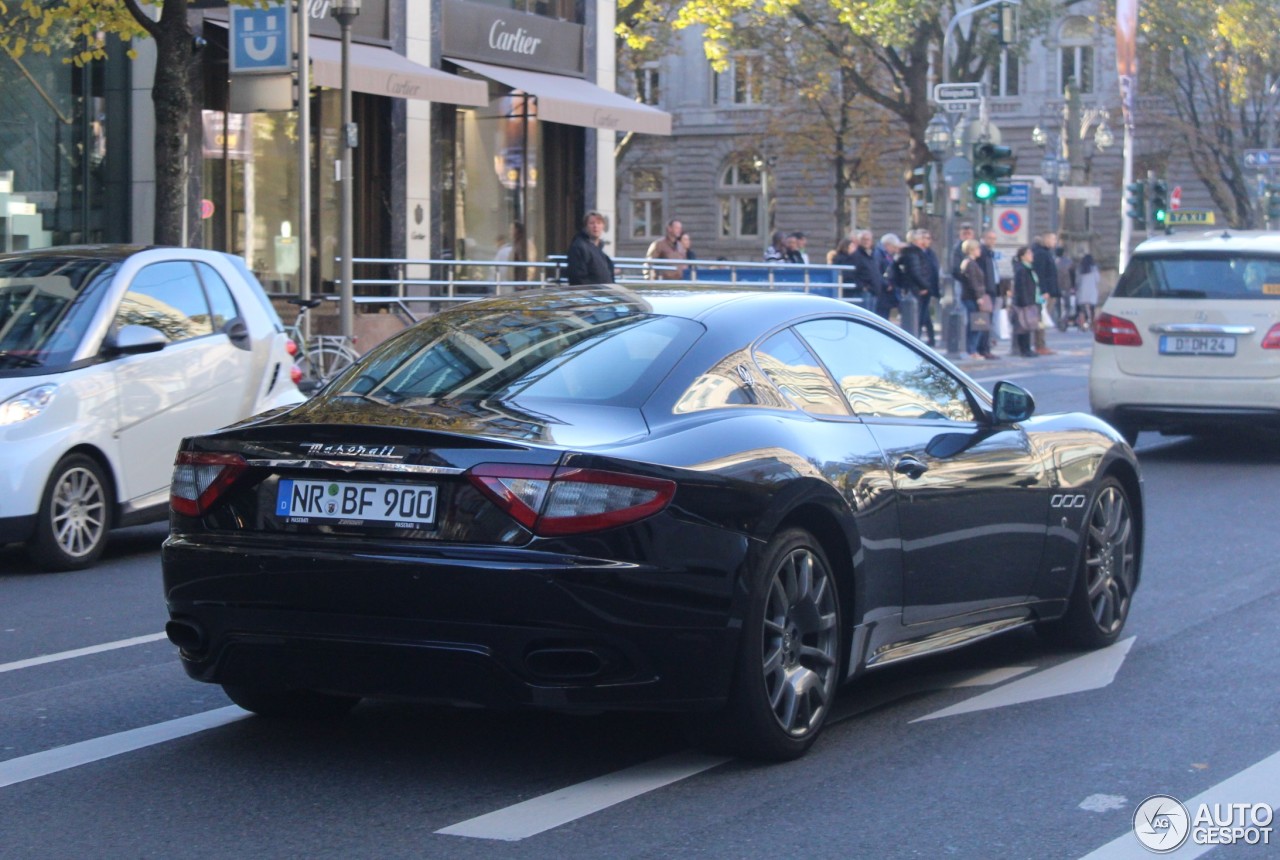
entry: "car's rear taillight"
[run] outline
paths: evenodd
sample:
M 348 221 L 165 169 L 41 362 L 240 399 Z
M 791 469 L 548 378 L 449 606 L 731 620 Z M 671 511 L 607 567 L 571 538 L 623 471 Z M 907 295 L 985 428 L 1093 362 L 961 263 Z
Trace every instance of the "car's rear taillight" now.
M 674 495 L 676 484 L 668 480 L 590 469 L 556 469 L 552 467 L 509 464 L 484 464 L 471 469 L 467 476 L 474 485 L 518 522 L 540 536 L 559 536 L 596 531 L 634 522 L 661 511 Z
M 291 381 L 296 385 L 300 384 L 304 375 L 302 369 L 297 364 L 291 365 L 290 374 Z
M 248 466 L 244 458 L 236 454 L 180 451 L 176 457 L 171 485 L 170 505 L 177 513 L 188 516 L 199 516 L 210 509 L 217 499 L 229 489 Z
M 286 339 L 286 350 L 289 355 L 296 357 L 299 351 L 299 348 L 296 342 L 291 339 Z
M 1141 346 L 1143 342 L 1140 334 L 1135 324 L 1129 320 L 1106 313 L 1100 313 L 1096 319 L 1094 329 L 1094 339 L 1097 343 L 1115 346 Z
M 1267 333 L 1264 338 L 1261 345 L 1261 349 L 1280 349 L 1280 323 L 1272 326 Z

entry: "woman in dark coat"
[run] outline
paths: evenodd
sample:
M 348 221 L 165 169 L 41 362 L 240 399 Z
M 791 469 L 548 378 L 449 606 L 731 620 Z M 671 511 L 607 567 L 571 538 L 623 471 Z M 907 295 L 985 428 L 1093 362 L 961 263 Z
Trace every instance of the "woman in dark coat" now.
M 1038 279 L 1032 265 L 1033 251 L 1029 246 L 1023 246 L 1016 252 L 1013 264 L 1014 279 L 1013 284 L 1012 305 L 1010 309 L 1011 321 L 1014 332 L 1014 346 L 1021 357 L 1039 357 L 1031 347 L 1032 323 L 1038 328 L 1040 311 L 1037 299 Z

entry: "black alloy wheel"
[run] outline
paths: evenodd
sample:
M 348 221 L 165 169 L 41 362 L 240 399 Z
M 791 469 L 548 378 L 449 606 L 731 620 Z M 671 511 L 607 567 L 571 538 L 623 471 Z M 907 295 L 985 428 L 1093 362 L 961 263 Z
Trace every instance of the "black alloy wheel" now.
M 819 543 L 808 532 L 791 528 L 775 536 L 762 553 L 751 574 L 751 596 L 729 703 L 700 742 L 751 757 L 779 761 L 797 758 L 813 744 L 830 712 L 839 680 L 840 616 L 835 576 Z
M 84 454 L 72 454 L 65 457 L 56 465 L 44 490 L 33 535 L 27 545 L 28 554 L 43 570 L 68 571 L 89 567 L 100 557 L 106 545 L 110 522 L 112 501 L 110 491 L 102 469 L 96 461 Z
M 1127 620 L 1138 576 L 1138 529 L 1131 503 L 1122 485 L 1113 478 L 1106 478 L 1100 484 L 1085 519 L 1080 560 L 1067 611 L 1061 618 L 1041 624 L 1041 629 L 1051 638 L 1076 647 L 1095 649 L 1113 644 L 1119 637 Z

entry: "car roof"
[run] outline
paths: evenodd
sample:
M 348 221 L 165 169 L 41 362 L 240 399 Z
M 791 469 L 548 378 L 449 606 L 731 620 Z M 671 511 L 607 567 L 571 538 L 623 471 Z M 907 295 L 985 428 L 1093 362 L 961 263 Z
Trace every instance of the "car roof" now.
M 1280 232 L 1271 231 L 1218 229 L 1210 231 L 1180 232 L 1165 236 L 1154 237 L 1143 242 L 1135 249 L 1135 255 L 1143 255 L 1171 253 L 1189 253 L 1209 251 L 1219 251 L 1280 254 Z
M 143 252 L 171 252 L 194 259 L 207 259 L 233 256 L 222 252 L 205 249 L 176 247 L 178 246 L 104 243 L 105 244 L 55 246 L 4 253 L 0 253 L 0 260 L 14 260 L 48 258 L 59 259 L 75 258 L 111 262 L 118 262 Z
M 847 303 L 813 294 L 787 291 L 756 291 L 718 287 L 681 287 L 638 285 L 627 284 L 602 286 L 561 288 L 528 292 L 514 300 L 527 299 L 532 306 L 546 304 L 549 299 L 560 299 L 571 305 L 581 301 L 584 305 L 610 299 L 642 303 L 647 311 L 654 314 L 703 321 L 718 311 L 732 307 L 735 311 L 748 309 L 780 319 L 789 315 L 814 313 L 824 307 L 829 311 L 849 311 L 851 307 Z M 514 297 L 504 296 L 495 301 L 510 303 Z

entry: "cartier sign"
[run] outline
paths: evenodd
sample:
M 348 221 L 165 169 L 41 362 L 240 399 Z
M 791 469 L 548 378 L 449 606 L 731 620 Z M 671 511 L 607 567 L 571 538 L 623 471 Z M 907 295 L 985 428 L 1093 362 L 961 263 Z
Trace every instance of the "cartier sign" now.
M 442 52 L 445 56 L 476 60 L 507 66 L 584 77 L 583 56 L 584 28 L 580 25 L 507 9 L 457 0 L 445 0 L 443 5 Z

